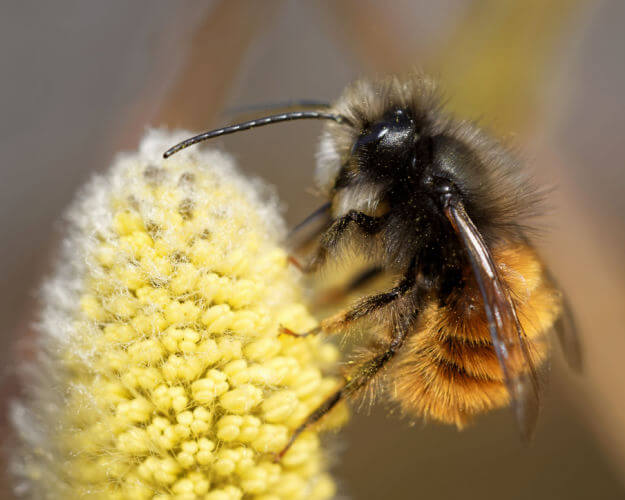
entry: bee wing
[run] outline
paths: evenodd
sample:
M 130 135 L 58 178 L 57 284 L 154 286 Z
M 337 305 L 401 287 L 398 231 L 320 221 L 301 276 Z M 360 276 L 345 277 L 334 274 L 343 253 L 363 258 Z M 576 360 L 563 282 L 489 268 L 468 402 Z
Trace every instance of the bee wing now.
M 553 327 L 557 337 L 563 354 L 569 367 L 578 373 L 581 373 L 583 369 L 583 359 L 580 338 L 571 306 L 567 297 L 563 294 L 562 301 L 562 312 Z M 547 279 L 559 289 L 561 288 L 551 272 L 547 270 Z
M 568 300 L 565 295 L 563 298 L 563 310 L 554 327 L 561 349 L 569 367 L 579 373 L 583 371 L 583 358 L 579 336 L 574 317 Z
M 445 213 L 461 240 L 468 255 L 483 301 L 491 338 L 505 381 L 520 430 L 522 440 L 526 442 L 531 439 L 535 427 L 539 409 L 539 388 L 538 377 L 525 336 L 520 325 L 513 302 L 498 273 L 491 255 L 480 233 L 469 217 L 460 201 L 448 203 L 445 209 Z

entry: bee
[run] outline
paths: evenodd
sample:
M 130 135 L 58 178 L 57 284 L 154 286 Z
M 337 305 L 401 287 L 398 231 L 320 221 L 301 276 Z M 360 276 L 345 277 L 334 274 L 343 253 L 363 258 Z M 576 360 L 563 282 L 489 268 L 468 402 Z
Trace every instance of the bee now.
M 272 115 L 207 132 L 177 144 L 165 153 L 165 157 L 204 140 L 260 126 L 293 120 L 314 119 L 326 120 L 318 150 L 317 182 L 328 201 L 296 229 L 321 221 L 314 233 L 315 249 L 306 263 L 290 258 L 304 273 L 314 273 L 349 247 L 362 254 L 371 267 L 346 290 L 381 272 L 397 277 L 389 290 L 361 298 L 353 305 L 320 322 L 319 327 L 307 332 L 282 331 L 295 336 L 349 332 L 359 322 L 368 322 L 372 339 L 357 359 L 350 362 L 342 384 L 293 433 L 281 456 L 301 433 L 342 401 L 381 380 L 390 396 L 406 414 L 464 427 L 475 415 L 511 405 L 523 440 L 532 439 L 540 406 L 541 372 L 549 357 L 546 334 L 556 328 L 566 357 L 574 368 L 582 367 L 579 343 L 572 322 L 566 319 L 568 305 L 529 239 L 531 228 L 525 221 L 540 211 L 542 192 L 536 189 L 516 158 L 506 147 L 469 122 L 455 120 L 444 113 L 434 81 L 417 72 L 407 76 L 359 81 L 349 86 L 334 104 L 312 110 L 303 109 Z

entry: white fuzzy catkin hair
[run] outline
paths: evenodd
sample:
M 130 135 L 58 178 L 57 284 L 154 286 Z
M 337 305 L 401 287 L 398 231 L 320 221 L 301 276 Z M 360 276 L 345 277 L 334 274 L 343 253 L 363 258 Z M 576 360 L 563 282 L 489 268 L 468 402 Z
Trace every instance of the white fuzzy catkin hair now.
M 318 444 L 317 431 L 304 434 L 279 464 L 272 463 L 272 454 L 280 450 L 292 430 L 335 387 L 337 380 L 322 375 L 321 366 L 337 360 L 337 350 L 314 339 L 281 338 L 277 333 L 279 323 L 304 331 L 315 323 L 299 301 L 299 292 L 283 251 L 276 244 L 284 234 L 284 224 L 278 212 L 276 198 L 259 182 L 251 182 L 236 171 L 229 156 L 219 152 L 194 148 L 162 161 L 162 152 L 188 135 L 151 131 L 141 143 L 138 153 L 121 155 L 108 173 L 97 176 L 85 187 L 67 213 L 69 229 L 55 273 L 44 285 L 36 360 L 25 369 L 26 396 L 12 405 L 11 420 L 19 435 L 20 446 L 11 459 L 17 481 L 16 492 L 35 498 L 201 498 L 225 500 L 265 494 L 270 498 L 329 498 L 335 491 Z M 335 422 L 345 419 L 339 410 Z

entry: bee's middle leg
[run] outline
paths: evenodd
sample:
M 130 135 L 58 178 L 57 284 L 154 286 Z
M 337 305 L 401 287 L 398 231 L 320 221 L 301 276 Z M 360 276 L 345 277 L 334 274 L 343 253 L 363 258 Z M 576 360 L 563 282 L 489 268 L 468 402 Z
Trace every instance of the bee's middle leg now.
M 343 330 L 349 327 L 351 323 L 372 313 L 390 304 L 401 297 L 407 292 L 414 287 L 416 282 L 415 266 L 413 262 L 405 274 L 400 283 L 388 291 L 363 298 L 358 301 L 353 307 L 349 308 L 321 321 L 320 325 L 306 332 L 297 333 L 281 326 L 281 333 L 298 337 L 302 337 L 322 333 L 332 333 Z

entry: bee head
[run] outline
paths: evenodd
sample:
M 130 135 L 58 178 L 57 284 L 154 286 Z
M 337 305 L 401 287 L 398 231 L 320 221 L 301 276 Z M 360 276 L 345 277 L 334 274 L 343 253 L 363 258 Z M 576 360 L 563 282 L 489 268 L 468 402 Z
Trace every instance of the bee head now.
M 366 154 L 370 156 L 377 154 L 382 154 L 395 152 L 410 147 L 415 141 L 415 124 L 413 119 L 407 111 L 402 109 L 395 109 L 386 114 L 382 119 L 373 123 L 363 130 L 355 141 L 351 151 L 352 155 Z
M 354 142 L 351 151 L 351 161 L 356 163 L 360 166 L 381 174 L 387 169 L 405 165 L 415 153 L 415 145 L 419 138 L 416 128 L 415 121 L 407 110 L 399 108 L 390 110 L 379 120 L 372 123 L 362 130 Z
M 316 182 L 321 191 L 329 194 L 345 166 L 366 176 L 383 177 L 394 173 L 399 175 L 419 163 L 421 155 L 420 147 L 424 142 L 423 132 L 432 119 L 438 104 L 435 87 L 432 81 L 420 74 L 406 79 L 393 77 L 374 80 L 360 80 L 349 86 L 332 107 L 333 111 L 346 118 L 344 123 L 326 123 L 318 148 Z

